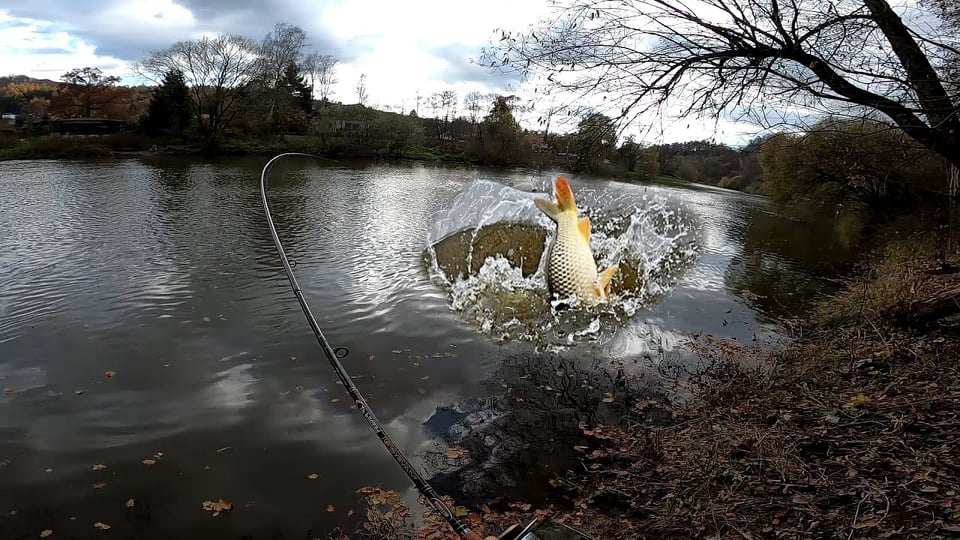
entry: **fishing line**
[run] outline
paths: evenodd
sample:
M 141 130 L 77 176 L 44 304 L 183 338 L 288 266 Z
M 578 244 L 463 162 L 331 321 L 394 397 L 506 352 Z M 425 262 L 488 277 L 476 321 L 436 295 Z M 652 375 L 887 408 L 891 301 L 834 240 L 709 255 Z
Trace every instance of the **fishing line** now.
M 437 513 L 441 515 L 460 537 L 465 536 L 471 531 L 465 524 L 458 520 L 434 490 L 413 467 L 385 431 L 371 410 L 341 363 L 339 359 L 346 357 L 349 351 L 346 347 L 332 348 L 324 336 L 303 295 L 277 233 L 270 211 L 266 193 L 267 173 L 274 162 L 285 156 L 303 156 L 332 161 L 337 161 L 308 153 L 290 152 L 277 155 L 268 161 L 261 172 L 260 189 L 263 206 L 272 237 L 281 259 L 287 277 L 318 342 L 335 372 L 367 422 L 396 461 Z

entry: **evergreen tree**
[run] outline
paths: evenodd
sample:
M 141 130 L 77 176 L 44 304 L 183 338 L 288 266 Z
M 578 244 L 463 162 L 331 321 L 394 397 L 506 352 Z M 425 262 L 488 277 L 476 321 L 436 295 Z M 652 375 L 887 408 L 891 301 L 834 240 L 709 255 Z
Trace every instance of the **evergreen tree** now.
M 149 134 L 154 135 L 164 132 L 179 134 L 186 128 L 190 121 L 191 116 L 189 91 L 183 73 L 178 70 L 172 70 L 166 73 L 161 84 L 152 91 L 152 97 L 147 111 L 141 120 L 141 125 Z

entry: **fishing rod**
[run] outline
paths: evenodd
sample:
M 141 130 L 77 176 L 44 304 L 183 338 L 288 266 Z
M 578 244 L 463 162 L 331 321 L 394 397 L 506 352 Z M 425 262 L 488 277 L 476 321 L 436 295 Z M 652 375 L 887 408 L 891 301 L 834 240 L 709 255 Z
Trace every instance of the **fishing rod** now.
M 307 304 L 279 238 L 270 210 L 266 193 L 267 175 L 269 168 L 278 160 L 287 156 L 303 156 L 332 161 L 336 160 L 303 152 L 290 152 L 277 155 L 270 159 L 261 170 L 260 189 L 262 203 L 272 238 L 280 256 L 286 275 L 317 340 L 330 364 L 362 415 L 398 464 L 433 508 L 461 538 L 468 540 L 481 540 L 480 536 L 458 520 L 451 509 L 447 507 L 438 494 L 416 470 L 385 431 L 340 361 L 350 352 L 346 347 L 331 347 Z M 562 538 L 557 534 L 563 534 L 564 539 L 590 539 L 585 534 L 565 525 L 547 520 L 535 519 L 524 527 L 512 526 L 500 536 L 498 540 L 535 540 L 545 533 L 550 538 Z

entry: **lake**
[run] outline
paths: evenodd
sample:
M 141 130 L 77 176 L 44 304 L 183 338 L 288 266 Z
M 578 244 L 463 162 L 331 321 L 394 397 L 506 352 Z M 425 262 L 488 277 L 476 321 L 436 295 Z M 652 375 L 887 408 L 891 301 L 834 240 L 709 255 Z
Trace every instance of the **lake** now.
M 0 471 L 0 538 L 33 538 L 45 528 L 62 537 L 95 537 L 95 521 L 111 525 L 110 537 L 161 538 L 311 538 L 357 527 L 359 489 L 367 485 L 396 489 L 413 503 L 417 494 L 355 408 L 325 359 L 290 288 L 268 230 L 259 196 L 259 174 L 268 157 L 220 158 L 154 157 L 97 161 L 0 161 Z M 639 294 L 619 311 L 583 321 L 550 319 L 534 284 L 490 294 L 512 269 L 488 267 L 484 276 L 438 276 L 440 254 L 428 249 L 436 236 L 522 214 L 535 234 L 537 215 L 528 199 L 548 189 L 555 173 L 399 164 L 334 164 L 289 157 L 271 169 L 269 197 L 276 226 L 308 302 L 331 345 L 350 349 L 343 363 L 394 441 L 434 478 L 439 491 L 471 504 L 507 494 L 536 501 L 548 475 L 566 466 L 578 422 L 610 418 L 623 410 L 660 368 L 687 361 L 679 345 L 686 334 L 703 333 L 743 342 L 778 338 L 778 320 L 802 312 L 854 255 L 854 248 L 830 219 L 806 221 L 772 213 L 764 199 L 720 189 L 632 184 L 569 175 L 581 205 L 596 212 L 595 227 L 611 254 L 640 257 Z M 223 498 L 235 504 L 232 512 L 215 518 L 201 504 Z M 466 449 L 474 461 L 441 462 L 448 445 Z M 627 208 L 616 216 L 601 215 L 608 202 Z M 674 262 L 648 257 L 654 252 L 684 254 Z M 456 249 L 441 256 L 464 259 Z

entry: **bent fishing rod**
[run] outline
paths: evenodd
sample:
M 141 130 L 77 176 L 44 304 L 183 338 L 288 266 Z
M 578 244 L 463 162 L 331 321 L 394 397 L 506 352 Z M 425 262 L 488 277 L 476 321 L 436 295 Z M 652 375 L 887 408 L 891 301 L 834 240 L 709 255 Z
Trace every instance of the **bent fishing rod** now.
M 414 468 L 386 432 L 367 404 L 365 399 L 339 360 L 348 354 L 348 349 L 341 347 L 335 349 L 330 346 L 304 298 L 302 291 L 293 273 L 292 268 L 281 243 L 272 218 L 266 193 L 267 173 L 273 163 L 283 157 L 297 155 L 325 159 L 321 157 L 306 153 L 292 152 L 277 155 L 267 162 L 262 171 L 260 182 L 261 198 L 273 241 L 278 251 L 288 279 L 317 340 L 330 364 L 356 405 L 361 414 L 396 461 L 437 513 L 441 515 L 460 537 L 466 537 L 471 531 L 465 524 L 458 520 L 433 489 Z
M 395 460 L 436 512 L 443 517 L 459 537 L 469 540 L 480 540 L 480 536 L 458 520 L 451 509 L 447 507 L 438 494 L 416 470 L 385 431 L 340 361 L 350 352 L 346 347 L 333 347 L 329 344 L 304 298 L 302 291 L 293 273 L 292 268 L 281 243 L 270 211 L 266 190 L 268 169 L 278 160 L 287 156 L 303 156 L 336 162 L 336 160 L 303 152 L 290 152 L 277 155 L 270 159 L 262 169 L 260 181 L 260 191 L 262 203 L 272 238 L 281 259 L 286 276 L 316 338 L 330 364 L 362 415 Z M 571 539 L 589 539 L 590 537 L 568 526 L 548 520 L 535 519 L 522 528 L 518 525 L 511 526 L 500 536 L 498 540 L 534 540 L 538 538 L 537 533 L 548 534 L 550 538 L 560 538 L 559 534 Z

